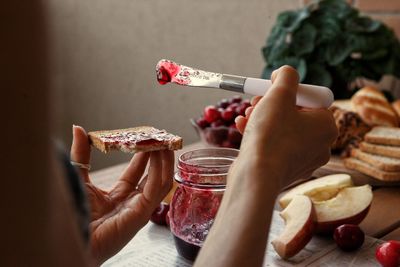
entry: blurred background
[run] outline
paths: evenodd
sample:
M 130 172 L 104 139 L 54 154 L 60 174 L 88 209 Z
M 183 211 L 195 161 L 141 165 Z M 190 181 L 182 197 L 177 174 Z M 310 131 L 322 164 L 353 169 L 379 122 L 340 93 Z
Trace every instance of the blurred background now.
M 53 119 L 56 123 L 56 135 L 69 147 L 71 140 L 71 130 L 72 124 L 82 125 L 87 131 L 121 128 L 143 125 L 150 125 L 167 130 L 183 137 L 186 145 L 199 140 L 188 120 L 198 116 L 203 112 L 204 106 L 215 103 L 223 97 L 230 97 L 233 93 L 206 89 L 194 89 L 168 85 L 161 86 L 156 82 L 155 65 L 162 58 L 172 59 L 180 63 L 212 71 L 256 77 L 260 77 L 265 64 L 261 50 L 278 14 L 285 10 L 299 8 L 309 1 L 297 0 L 205 0 L 199 1 L 177 0 L 119 0 L 115 1 L 103 0 L 70 1 L 50 0 L 48 7 L 50 23 L 49 33 L 52 45 L 51 58 L 52 86 L 55 98 Z M 373 17 L 386 22 L 400 36 L 400 2 L 396 0 L 358 0 L 349 2 Z M 116 152 L 105 155 L 93 150 L 92 163 L 94 169 L 102 168 L 129 160 L 131 156 Z

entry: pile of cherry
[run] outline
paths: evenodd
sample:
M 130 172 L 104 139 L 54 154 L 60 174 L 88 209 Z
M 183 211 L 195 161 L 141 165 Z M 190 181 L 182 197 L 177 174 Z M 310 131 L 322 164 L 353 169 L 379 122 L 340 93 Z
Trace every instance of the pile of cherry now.
M 197 127 L 201 138 L 209 144 L 222 147 L 235 148 L 239 148 L 241 142 L 242 136 L 236 128 L 234 119 L 239 115 L 245 116 L 245 110 L 251 105 L 248 99 L 243 100 L 241 96 L 235 96 L 229 99 L 223 99 L 216 104 L 218 105 L 210 105 L 205 107 L 202 116 L 196 119 L 195 123 Z

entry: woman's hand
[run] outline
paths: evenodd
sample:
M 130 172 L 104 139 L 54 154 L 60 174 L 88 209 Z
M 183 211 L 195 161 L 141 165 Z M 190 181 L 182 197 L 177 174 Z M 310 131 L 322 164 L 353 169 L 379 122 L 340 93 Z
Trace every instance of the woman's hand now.
M 330 146 L 338 133 L 331 112 L 325 109 L 315 110 L 307 110 L 296 108 L 296 96 L 298 84 L 298 74 L 292 67 L 284 66 L 272 74 L 273 85 L 264 96 L 253 99 L 253 106 L 246 111 L 247 117 L 238 117 L 236 121 L 238 129 L 244 133 L 239 155 L 229 171 L 226 191 L 214 223 L 198 257 L 195 266 L 228 266 L 232 267 L 241 266 L 261 266 L 264 258 L 269 226 L 276 197 L 281 188 L 293 180 L 308 175 L 316 168 L 328 161 L 330 154 Z
M 90 229 L 91 233 L 91 250 L 97 264 L 100 264 L 120 250 L 148 221 L 152 213 L 169 191 L 172 185 L 172 180 L 174 169 L 174 152 L 166 150 L 162 151 L 143 153 L 136 153 L 123 173 L 111 191 L 105 191 L 92 184 L 90 180 L 88 171 L 85 169 L 80 169 L 82 178 L 85 184 L 91 211 Z M 84 129 L 78 126 L 73 126 L 73 141 L 71 149 L 71 160 L 79 163 L 88 164 L 90 161 L 90 147 L 88 137 Z M 148 161 L 151 161 L 147 173 L 143 177 Z
M 296 106 L 296 96 L 299 78 L 296 70 L 288 66 L 284 66 L 273 73 L 271 78 L 273 85 L 270 90 L 265 96 L 252 98 L 251 106 L 246 111 L 246 117 L 241 116 L 236 119 L 237 128 L 244 134 L 240 153 L 245 156 L 251 154 L 257 158 L 258 166 L 271 166 L 272 161 L 275 170 L 283 173 L 281 186 L 286 185 L 295 179 L 304 178 L 310 175 L 314 170 L 327 162 L 330 157 L 330 148 L 338 133 L 332 114 L 328 109 L 304 109 Z

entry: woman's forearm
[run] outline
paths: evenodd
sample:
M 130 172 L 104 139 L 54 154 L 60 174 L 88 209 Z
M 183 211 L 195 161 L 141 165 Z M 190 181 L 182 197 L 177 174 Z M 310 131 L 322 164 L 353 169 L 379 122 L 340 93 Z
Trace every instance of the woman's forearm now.
M 275 179 L 273 174 L 261 173 L 256 166 L 250 166 L 251 162 L 245 166 L 234 165 L 230 173 L 227 189 L 220 207 L 217 217 L 204 245 L 196 261 L 195 266 L 234 266 L 262 266 L 272 213 L 276 196 L 279 189 L 278 179 Z M 267 185 L 269 190 L 264 190 Z

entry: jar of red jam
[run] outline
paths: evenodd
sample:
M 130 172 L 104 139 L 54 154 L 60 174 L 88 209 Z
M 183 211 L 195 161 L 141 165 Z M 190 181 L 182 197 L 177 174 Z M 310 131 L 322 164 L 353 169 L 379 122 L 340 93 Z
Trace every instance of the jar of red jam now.
M 173 233 L 177 250 L 180 255 L 189 260 L 194 261 L 212 225 L 223 196 L 225 190 L 227 174 L 232 163 L 238 154 L 238 150 L 227 148 L 206 148 L 190 151 L 185 153 L 180 156 L 178 162 L 178 171 L 174 177 L 178 184 L 170 205 L 169 220 L 171 231 Z

